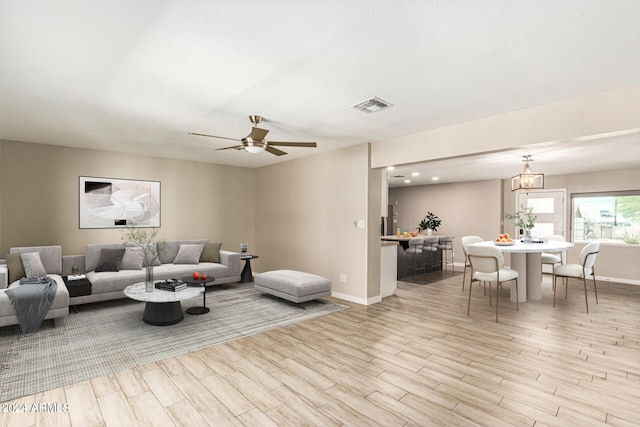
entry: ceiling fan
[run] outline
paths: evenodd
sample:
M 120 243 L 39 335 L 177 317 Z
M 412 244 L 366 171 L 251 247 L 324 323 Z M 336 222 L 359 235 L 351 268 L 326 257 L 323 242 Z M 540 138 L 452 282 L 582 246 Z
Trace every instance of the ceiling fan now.
M 266 136 L 270 130 L 258 128 L 257 125 L 262 121 L 263 117 L 258 115 L 250 115 L 249 119 L 253 125 L 250 134 L 241 139 L 224 137 L 199 133 L 189 132 L 190 135 L 194 135 L 239 141 L 243 144 L 216 149 L 219 150 L 226 150 L 230 149 L 241 150 L 243 149 L 251 153 L 257 153 L 266 151 L 277 156 L 285 155 L 288 153 L 273 147 L 276 146 L 304 147 L 316 148 L 316 142 L 294 142 L 272 141 L 267 141 Z

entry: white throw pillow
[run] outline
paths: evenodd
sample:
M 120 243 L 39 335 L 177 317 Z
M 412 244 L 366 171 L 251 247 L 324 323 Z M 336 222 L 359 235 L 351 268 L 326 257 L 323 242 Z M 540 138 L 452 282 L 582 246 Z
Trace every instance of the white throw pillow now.
M 174 264 L 199 264 L 200 257 L 204 248 L 204 244 L 181 244 L 177 255 L 174 261 Z
M 41 260 L 40 255 L 37 251 L 32 253 L 21 253 L 21 258 L 25 272 L 26 278 L 34 278 L 43 277 L 47 275 L 47 274 Z

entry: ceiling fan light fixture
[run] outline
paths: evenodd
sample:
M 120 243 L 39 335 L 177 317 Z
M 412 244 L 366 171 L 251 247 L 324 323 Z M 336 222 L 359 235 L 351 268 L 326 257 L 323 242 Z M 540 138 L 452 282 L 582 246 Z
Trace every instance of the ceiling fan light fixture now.
M 260 153 L 264 151 L 265 149 L 265 143 L 252 141 L 253 140 L 249 140 L 248 142 L 247 140 L 247 145 L 244 147 L 247 152 L 254 154 Z
M 540 173 L 536 173 L 532 171 L 528 163 L 533 160 L 530 155 L 525 155 L 523 161 L 525 165 L 521 173 L 512 177 L 511 186 L 512 191 L 523 189 L 525 190 L 538 189 L 544 189 L 544 174 Z
M 273 141 L 269 143 L 266 138 L 269 130 L 256 127 L 263 120 L 262 116 L 253 115 L 248 118 L 254 126 L 251 129 L 251 133 L 245 137 L 241 139 L 232 138 L 199 133 L 189 132 L 189 134 L 207 137 L 226 139 L 241 142 L 241 145 L 237 145 L 219 148 L 215 151 L 226 150 L 244 150 L 253 154 L 257 154 L 266 151 L 273 155 L 280 156 L 286 155 L 287 153 L 275 147 L 276 146 L 316 148 L 316 142 Z

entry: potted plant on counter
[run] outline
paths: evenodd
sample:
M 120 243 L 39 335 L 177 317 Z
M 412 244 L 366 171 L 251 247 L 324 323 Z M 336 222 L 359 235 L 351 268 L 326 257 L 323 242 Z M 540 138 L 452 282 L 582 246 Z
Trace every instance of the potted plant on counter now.
M 433 231 L 437 231 L 438 228 L 441 224 L 441 219 L 437 216 L 431 212 L 428 212 L 424 219 L 419 223 L 418 227 L 419 231 L 427 230 L 427 235 L 431 235 Z

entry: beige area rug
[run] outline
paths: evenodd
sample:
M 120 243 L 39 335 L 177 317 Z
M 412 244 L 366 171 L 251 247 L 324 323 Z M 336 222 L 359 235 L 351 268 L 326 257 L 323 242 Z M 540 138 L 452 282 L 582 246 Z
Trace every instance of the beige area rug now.
M 17 326 L 0 327 L 0 402 L 97 377 L 273 329 L 348 308 L 333 302 L 311 301 L 298 306 L 260 293 L 253 288 L 253 284 L 236 284 L 212 287 L 207 292 L 207 302 L 210 312 L 204 315 L 185 315 L 183 322 L 169 326 L 150 326 L 142 321 L 145 304 L 127 299 L 79 306 L 76 314 L 72 309 L 69 315 L 58 319 L 45 321 L 38 332 L 29 337 L 23 336 Z M 183 310 L 202 304 L 202 297 L 182 301 Z

